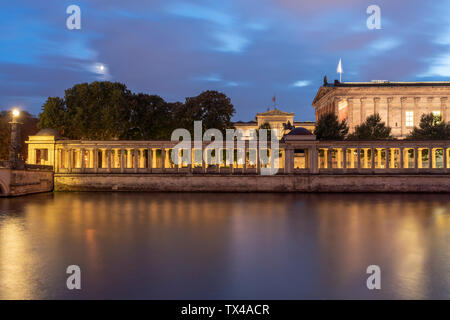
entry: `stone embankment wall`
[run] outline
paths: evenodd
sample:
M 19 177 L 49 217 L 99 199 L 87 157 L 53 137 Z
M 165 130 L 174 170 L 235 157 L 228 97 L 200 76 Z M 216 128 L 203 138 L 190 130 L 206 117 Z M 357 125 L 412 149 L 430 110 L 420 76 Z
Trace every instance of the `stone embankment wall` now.
M 16 170 L 8 168 L 0 168 L 0 197 L 9 196 L 19 196 L 29 194 L 44 192 L 48 192 L 53 190 L 54 182 L 53 173 L 52 169 L 34 170 Z
M 211 175 L 149 174 L 55 174 L 55 191 L 135 191 L 158 192 L 450 192 L 450 174 L 435 174 L 385 175 L 381 174 L 373 175 L 345 174 L 347 175 L 319 174 L 291 175 L 263 176 L 259 175 Z

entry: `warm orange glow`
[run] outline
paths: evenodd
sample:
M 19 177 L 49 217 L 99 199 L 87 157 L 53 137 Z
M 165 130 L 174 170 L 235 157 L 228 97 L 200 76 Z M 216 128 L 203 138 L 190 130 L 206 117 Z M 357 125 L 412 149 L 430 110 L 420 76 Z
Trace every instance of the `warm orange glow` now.
M 17 117 L 20 116 L 20 110 L 16 108 L 12 110 L 12 114 L 15 119 Z

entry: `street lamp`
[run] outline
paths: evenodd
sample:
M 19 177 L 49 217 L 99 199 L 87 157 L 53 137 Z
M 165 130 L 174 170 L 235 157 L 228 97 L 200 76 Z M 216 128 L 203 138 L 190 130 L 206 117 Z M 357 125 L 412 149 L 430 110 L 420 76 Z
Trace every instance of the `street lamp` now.
M 20 115 L 20 110 L 16 108 L 15 107 L 12 111 L 12 114 L 13 120 L 19 117 Z
M 23 123 L 18 122 L 17 119 L 20 115 L 20 111 L 17 107 L 11 110 L 12 117 L 12 121 L 10 122 L 11 126 L 11 137 L 9 155 L 9 160 L 13 168 L 20 168 L 23 161 L 20 157 L 21 147 L 21 138 L 20 125 Z

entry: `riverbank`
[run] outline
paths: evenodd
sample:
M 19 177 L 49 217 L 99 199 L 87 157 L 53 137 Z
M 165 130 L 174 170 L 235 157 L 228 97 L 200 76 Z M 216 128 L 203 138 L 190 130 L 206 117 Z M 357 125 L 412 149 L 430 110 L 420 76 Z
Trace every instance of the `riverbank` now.
M 55 191 L 134 191 L 157 192 L 423 192 L 427 193 L 434 192 L 446 193 L 450 192 L 450 175 L 446 174 L 351 174 L 340 175 L 336 174 L 310 174 L 265 176 L 259 175 L 250 175 L 176 174 L 54 174 L 54 185 Z

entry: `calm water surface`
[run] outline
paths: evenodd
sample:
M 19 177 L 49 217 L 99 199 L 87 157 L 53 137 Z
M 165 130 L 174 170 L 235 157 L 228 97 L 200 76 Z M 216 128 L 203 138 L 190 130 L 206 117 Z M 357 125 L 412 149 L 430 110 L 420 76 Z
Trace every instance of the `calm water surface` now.
M 55 193 L 0 200 L 0 299 L 148 298 L 153 299 L 221 299 L 392 298 L 399 299 L 450 298 L 450 199 L 449 195 L 389 194 L 190 194 L 114 193 Z M 82 291 L 66 290 L 66 267 L 73 264 L 80 265 L 82 272 Z M 382 273 L 382 289 L 376 292 L 366 289 L 366 267 L 373 264 L 380 265 Z

